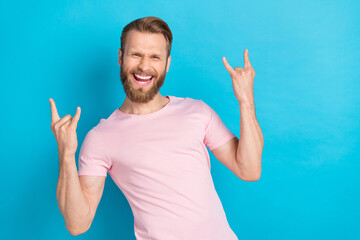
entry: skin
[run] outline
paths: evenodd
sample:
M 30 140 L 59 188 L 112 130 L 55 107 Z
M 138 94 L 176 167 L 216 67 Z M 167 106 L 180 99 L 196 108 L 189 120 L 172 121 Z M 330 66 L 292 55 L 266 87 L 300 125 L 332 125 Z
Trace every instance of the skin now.
M 235 137 L 212 151 L 215 157 L 226 166 L 241 179 L 245 181 L 255 181 L 259 180 L 261 173 L 261 159 L 264 141 L 261 129 L 256 119 L 253 88 L 255 73 L 249 59 L 248 50 L 245 48 L 244 55 L 244 67 L 236 67 L 233 69 L 224 56 L 222 60 L 225 67 L 229 73 L 232 80 L 233 88 L 235 96 L 238 101 L 240 110 L 240 140 L 236 137 Z
M 78 106 L 74 118 L 69 113 L 60 119 L 54 100 L 51 98 L 49 99 L 51 110 L 51 129 L 57 141 L 59 153 L 59 174 L 56 193 L 58 205 L 61 213 L 65 220 L 65 226 L 72 236 L 76 236 L 86 232 L 90 227 L 94 218 L 98 205 L 102 196 L 105 183 L 105 176 L 90 176 L 84 175 L 78 176 L 76 164 L 75 155 L 78 145 L 76 130 L 80 116 L 81 110 Z M 135 31 L 131 31 L 127 37 L 124 55 L 119 48 L 119 64 L 121 67 L 121 79 L 127 96 L 120 110 L 126 113 L 135 114 L 146 114 L 157 111 L 166 105 L 169 101 L 169 99 L 159 94 L 159 90 L 165 80 L 165 76 L 169 69 L 171 56 L 167 57 L 166 45 L 166 41 L 162 34 L 156 34 L 142 33 Z M 133 72 L 140 74 L 149 74 L 154 76 L 153 82 L 149 86 L 143 87 L 136 85 L 132 77 Z
M 65 226 L 72 235 L 78 235 L 87 230 L 91 223 L 98 202 L 97 201 L 104 185 L 105 177 L 95 177 L 89 176 L 82 178 L 78 176 L 75 159 L 75 155 L 78 144 L 76 130 L 78 122 L 80 118 L 81 109 L 78 106 L 74 118 L 69 113 L 60 119 L 54 100 L 51 98 L 49 99 L 51 110 L 51 129 L 56 139 L 59 153 L 59 174 L 56 192 L 57 202 L 61 213 L 65 220 Z
M 132 30 L 128 34 L 123 52 L 119 48 L 119 59 L 118 64 L 121 66 L 120 73 L 121 80 L 126 94 L 126 97 L 121 107 L 119 108 L 121 112 L 132 114 L 148 114 L 159 110 L 165 106 L 169 101 L 169 99 L 161 95 L 159 91 L 165 79 L 166 72 L 168 72 L 172 56 L 166 57 L 167 54 L 166 41 L 163 35 Z M 137 85 L 133 76 L 133 73 L 144 75 L 142 74 L 154 76 L 151 84 L 145 87 Z
M 69 114 L 61 118 L 58 114 L 54 99 L 50 98 L 51 114 L 51 129 L 55 136 L 58 145 L 59 155 L 59 175 L 56 192 L 58 205 L 65 220 L 65 226 L 72 235 L 79 235 L 87 231 L 90 227 L 94 218 L 96 210 L 102 196 L 106 176 L 78 176 L 75 158 L 75 154 L 78 146 L 76 130 L 80 116 L 81 108 L 77 108 L 74 118 Z M 169 68 L 172 56 L 166 57 L 166 39 L 160 34 L 143 33 L 136 31 L 131 31 L 127 37 L 124 53 L 119 48 L 119 59 L 118 63 L 121 67 L 120 76 L 127 96 L 119 110 L 131 114 L 148 114 L 159 110 L 168 103 L 170 100 L 158 93 L 164 81 Z M 223 62 L 232 79 L 234 91 L 240 107 L 240 142 L 236 137 L 212 151 L 215 157 L 226 166 L 240 178 L 246 181 L 256 181 L 260 178 L 261 168 L 261 157 L 263 145 L 263 139 L 261 130 L 256 120 L 253 93 L 253 84 L 255 73 L 250 63 L 247 50 L 244 51 L 245 68 L 238 67 L 234 69 L 230 66 L 224 57 Z M 149 86 L 143 87 L 136 85 L 131 73 L 154 75 L 154 80 Z

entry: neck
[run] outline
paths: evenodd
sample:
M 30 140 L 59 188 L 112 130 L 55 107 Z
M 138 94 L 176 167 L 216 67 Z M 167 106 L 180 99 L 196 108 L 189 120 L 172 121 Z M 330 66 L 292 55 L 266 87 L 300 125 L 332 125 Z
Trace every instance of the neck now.
M 133 114 L 140 115 L 152 113 L 157 111 L 163 108 L 170 100 L 166 97 L 165 97 L 158 93 L 152 100 L 146 103 L 138 103 L 130 101 L 128 97 L 126 97 L 122 105 L 119 109 L 123 112 L 129 114 Z

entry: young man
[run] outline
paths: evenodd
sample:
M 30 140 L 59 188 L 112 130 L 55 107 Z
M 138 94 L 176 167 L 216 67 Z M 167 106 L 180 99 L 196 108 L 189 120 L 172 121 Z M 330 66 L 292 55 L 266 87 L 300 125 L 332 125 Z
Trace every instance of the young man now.
M 224 57 L 223 62 L 231 76 L 236 97 L 239 101 L 241 116 L 241 141 L 227 128 L 213 109 L 203 101 L 186 97 L 162 96 L 159 92 L 170 66 L 172 34 L 167 24 L 157 17 L 145 17 L 131 22 L 123 29 L 119 54 L 120 75 L 126 96 L 122 106 L 114 111 L 107 119 L 103 119 L 87 133 L 79 152 L 79 171 L 77 172 L 75 161 L 75 154 L 77 146 L 76 128 L 80 115 L 79 107 L 73 119 L 68 115 L 60 119 L 57 113 L 54 101 L 50 99 L 52 110 L 52 129 L 58 142 L 60 161 L 60 170 L 57 191 L 58 203 L 68 229 L 72 235 L 78 235 L 87 231 L 90 227 L 103 192 L 105 180 L 108 172 L 128 200 L 134 215 L 134 227 L 136 239 L 188 239 L 227 240 L 238 239 L 228 224 L 221 202 L 214 187 L 210 169 L 210 160 L 206 145 L 213 152 L 214 156 L 240 178 L 246 181 L 258 181 L 261 171 L 261 157 L 263 142 L 261 131 L 255 117 L 252 88 L 255 73 L 249 62 L 247 51 L 245 51 L 245 68 L 232 69 Z

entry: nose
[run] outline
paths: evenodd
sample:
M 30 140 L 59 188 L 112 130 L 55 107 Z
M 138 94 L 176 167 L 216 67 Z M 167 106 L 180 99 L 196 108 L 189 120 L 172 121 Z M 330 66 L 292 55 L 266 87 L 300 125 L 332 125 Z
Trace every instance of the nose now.
M 151 70 L 151 64 L 148 58 L 147 57 L 143 57 L 139 63 L 138 66 L 139 70 L 141 70 L 143 72 L 147 72 Z

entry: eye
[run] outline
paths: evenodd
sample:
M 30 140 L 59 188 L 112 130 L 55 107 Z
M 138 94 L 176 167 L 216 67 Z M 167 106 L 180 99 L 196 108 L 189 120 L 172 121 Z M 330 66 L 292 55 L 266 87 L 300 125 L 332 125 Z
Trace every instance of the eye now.
M 153 56 L 153 58 L 160 59 L 158 56 Z
M 135 53 L 131 55 L 135 56 L 139 56 L 141 55 L 137 53 Z

